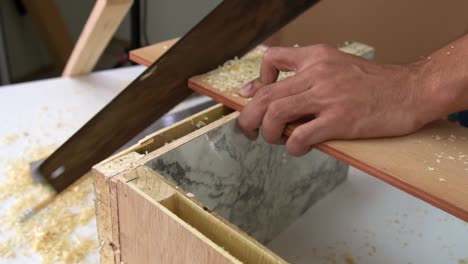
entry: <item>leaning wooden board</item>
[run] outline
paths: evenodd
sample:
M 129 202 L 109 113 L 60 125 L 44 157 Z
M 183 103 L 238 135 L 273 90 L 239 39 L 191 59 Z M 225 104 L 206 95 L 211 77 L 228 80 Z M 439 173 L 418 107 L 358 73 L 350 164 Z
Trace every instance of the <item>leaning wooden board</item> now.
M 468 129 L 441 120 L 427 126 L 414 134 L 402 137 L 345 141 L 331 141 L 320 144 L 314 147 L 394 186 L 468 222 L 468 168 Z M 204 81 L 204 75 L 192 77 L 189 81 L 189 87 L 218 101 L 236 110 L 240 111 L 249 101 L 228 91 L 222 92 L 210 86 L 208 82 Z M 140 57 L 139 61 L 148 66 L 163 53 L 152 53 L 152 50 L 162 49 L 160 44 L 156 46 L 140 49 L 132 53 L 131 57 Z

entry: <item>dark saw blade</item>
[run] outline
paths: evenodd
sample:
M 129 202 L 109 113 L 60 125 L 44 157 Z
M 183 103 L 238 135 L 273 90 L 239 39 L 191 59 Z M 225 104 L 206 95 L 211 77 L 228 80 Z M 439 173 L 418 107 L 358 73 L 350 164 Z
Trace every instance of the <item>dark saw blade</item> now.
M 171 109 L 186 98 L 191 92 L 187 87 L 187 82 L 190 77 L 209 71 L 228 60 L 236 56 L 241 56 L 259 44 L 269 36 L 317 2 L 317 0 L 225 0 L 210 13 L 169 50 L 146 70 L 51 155 L 36 168 L 33 174 L 38 174 L 56 190 L 60 192 L 90 170 L 93 165 L 106 158 L 145 128 L 161 117 Z

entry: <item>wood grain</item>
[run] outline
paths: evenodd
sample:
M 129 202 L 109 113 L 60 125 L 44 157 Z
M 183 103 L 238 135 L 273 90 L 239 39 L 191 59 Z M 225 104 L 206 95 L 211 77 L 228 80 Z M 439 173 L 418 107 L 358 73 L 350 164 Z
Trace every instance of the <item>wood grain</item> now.
M 138 189 L 133 187 L 125 182 L 119 181 L 117 185 L 117 194 L 120 232 L 121 254 L 121 261 L 125 263 L 218 263 L 241 263 L 219 246 L 214 243 L 194 228 L 180 219 L 172 212 L 157 201 Z M 142 221 L 142 219 L 150 220 L 152 221 Z
M 120 243 L 119 230 L 118 211 L 116 187 L 116 178 L 124 171 L 128 169 L 142 156 L 130 148 L 129 150 L 103 162 L 95 166 L 92 171 L 94 183 L 96 214 L 97 229 L 100 247 L 99 246 L 100 259 L 100 263 L 106 264 L 109 263 L 120 263 Z
M 206 240 L 216 245 L 215 250 L 218 246 L 226 251 L 221 254 L 231 256 L 243 263 L 274 264 L 287 263 L 281 258 L 228 222 L 222 219 L 215 214 L 204 209 L 202 204 L 200 204 L 194 199 L 188 198 L 182 190 L 177 188 L 169 181 L 151 169 L 145 166 L 140 166 L 120 178 L 120 182 L 128 186 L 135 192 L 145 194 L 146 199 L 157 206 L 162 205 L 172 213 L 176 221 L 173 225 L 189 225 L 192 229 L 192 236 L 198 237 L 202 240 L 195 243 L 199 244 Z M 153 245 L 151 254 L 152 258 L 157 258 L 163 248 L 159 245 Z M 164 256 L 170 262 L 160 262 L 163 263 L 180 263 L 176 256 Z M 179 241 L 178 237 L 174 233 L 174 236 L 163 240 L 167 243 L 175 243 Z M 200 245 L 186 245 L 188 251 L 196 251 Z M 162 228 L 158 224 L 158 229 L 147 229 L 147 232 L 160 233 Z M 122 243 L 122 259 L 125 260 L 125 251 L 128 246 Z M 119 204 L 119 212 L 126 211 L 125 205 Z M 135 256 L 131 255 L 131 259 L 126 259 L 131 262 L 135 262 Z M 194 262 L 192 263 L 210 263 L 208 262 Z M 136 202 L 132 207 L 138 207 Z M 198 254 L 202 254 L 200 249 Z M 123 221 L 120 226 L 123 227 Z
M 98 0 L 95 5 L 76 44 L 70 57 L 62 74 L 64 76 L 74 76 L 86 74 L 92 71 L 107 45 L 133 3 L 133 0 Z

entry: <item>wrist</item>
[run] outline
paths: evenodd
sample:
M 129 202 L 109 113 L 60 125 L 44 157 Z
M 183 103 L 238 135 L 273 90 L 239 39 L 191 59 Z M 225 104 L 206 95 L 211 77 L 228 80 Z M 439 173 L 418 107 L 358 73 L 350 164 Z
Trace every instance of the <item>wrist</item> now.
M 468 77 L 460 73 L 459 69 L 453 69 L 451 63 L 445 63 L 441 58 L 430 58 L 416 63 L 418 69 L 417 78 L 419 85 L 421 85 L 421 92 L 424 98 L 424 104 L 426 109 L 435 119 L 444 118 L 452 113 L 468 109 Z

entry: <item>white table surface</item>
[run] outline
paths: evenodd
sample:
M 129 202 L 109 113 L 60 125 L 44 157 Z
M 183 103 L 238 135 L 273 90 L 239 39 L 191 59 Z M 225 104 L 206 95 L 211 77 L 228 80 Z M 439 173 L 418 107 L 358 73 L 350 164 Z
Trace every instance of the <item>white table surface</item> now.
M 461 263 L 468 260 L 468 224 L 436 208 L 355 169 L 350 169 L 349 179 L 334 191 L 308 210 L 304 215 L 268 245 L 278 254 L 295 263 Z M 140 66 L 105 71 L 78 78 L 60 78 L 0 87 L 0 139 L 27 131 L 28 137 L 18 137 L 14 142 L 7 144 L 0 143 L 0 182 L 4 177 L 5 164 L 10 160 L 23 156 L 31 144 L 40 145 L 60 145 L 138 75 L 145 69 Z M 0 263 L 37 263 L 38 257 L 33 255 L 4 260 L 0 259 Z M 85 259 L 90 263 L 96 263 L 98 258 L 96 251 Z M 96 223 L 92 220 L 86 228 L 95 235 Z M 8 206 L 0 203 L 0 208 Z

